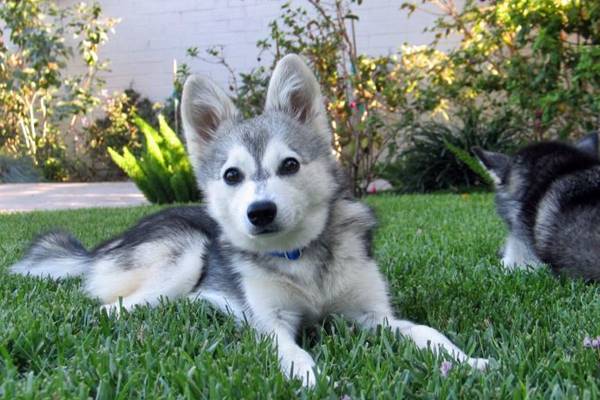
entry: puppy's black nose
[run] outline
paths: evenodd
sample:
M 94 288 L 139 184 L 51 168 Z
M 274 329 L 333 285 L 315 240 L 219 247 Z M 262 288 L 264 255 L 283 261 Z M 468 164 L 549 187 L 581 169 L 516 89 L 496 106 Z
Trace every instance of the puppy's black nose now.
M 276 216 L 277 212 L 277 208 L 275 203 L 271 201 L 258 201 L 251 204 L 250 205 L 247 210 L 247 215 L 250 222 L 255 226 L 259 227 L 263 227 L 273 222 Z

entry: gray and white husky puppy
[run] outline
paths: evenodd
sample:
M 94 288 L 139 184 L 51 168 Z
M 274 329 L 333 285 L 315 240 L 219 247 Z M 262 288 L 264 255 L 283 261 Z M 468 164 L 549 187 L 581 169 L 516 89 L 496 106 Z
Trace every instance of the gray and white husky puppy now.
M 350 195 L 331 149 L 331 134 L 319 86 L 314 76 L 299 56 L 289 54 L 277 64 L 269 85 L 264 114 L 244 121 L 226 93 L 206 78 L 191 76 L 185 84 L 182 100 L 182 116 L 188 152 L 207 206 L 170 208 L 145 218 L 128 231 L 88 251 L 75 239 L 65 233 L 50 233 L 36 239 L 22 261 L 11 267 L 14 273 L 57 278 L 82 275 L 85 293 L 102 301 L 107 311 L 128 310 L 137 305 L 156 305 L 160 298 L 174 299 L 185 296 L 206 301 L 241 321 L 247 321 L 259 334 L 273 336 L 282 370 L 287 376 L 300 378 L 306 386 L 314 385 L 317 372 L 313 358 L 295 342 L 301 326 L 314 323 L 335 312 L 366 328 L 388 326 L 413 341 L 420 348 L 446 352 L 456 360 L 480 369 L 485 368 L 488 360 L 469 357 L 436 329 L 396 318 L 391 306 L 386 282 L 371 255 L 371 237 L 375 224 L 373 212 Z
M 544 264 L 549 265 L 554 272 L 588 280 L 600 280 L 600 162 L 598 154 L 598 133 L 591 133 L 574 145 L 558 142 L 543 142 L 530 145 L 520 150 L 513 157 L 476 148 L 472 149 L 482 164 L 493 176 L 496 188 L 496 210 L 508 227 L 509 233 L 502 251 L 502 264 L 510 269 L 517 267 L 537 267 Z

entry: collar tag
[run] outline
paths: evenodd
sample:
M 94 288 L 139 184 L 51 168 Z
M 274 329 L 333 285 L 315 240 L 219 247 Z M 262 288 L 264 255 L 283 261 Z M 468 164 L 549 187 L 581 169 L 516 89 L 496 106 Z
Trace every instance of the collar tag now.
M 293 261 L 297 260 L 301 257 L 302 253 L 301 249 L 297 249 L 293 250 L 284 252 L 273 252 L 267 253 L 270 255 L 275 257 L 284 258 L 288 260 Z

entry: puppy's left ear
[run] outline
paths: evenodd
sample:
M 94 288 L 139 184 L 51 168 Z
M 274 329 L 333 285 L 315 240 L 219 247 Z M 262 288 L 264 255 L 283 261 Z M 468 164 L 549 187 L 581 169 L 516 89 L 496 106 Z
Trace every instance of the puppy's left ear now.
M 598 157 L 598 147 L 599 145 L 598 132 L 593 132 L 588 134 L 578 141 L 575 145 L 578 149 L 583 151 L 588 154 L 596 158 Z
M 188 77 L 184 85 L 181 104 L 181 115 L 185 134 L 187 151 L 194 169 L 198 172 L 200 164 L 212 142 L 216 139 L 218 130 L 225 122 L 236 120 L 239 114 L 232 101 L 223 90 L 211 80 L 205 77 L 192 75 Z
M 313 125 L 316 131 L 326 135 L 329 140 L 331 136 L 328 125 L 327 118 L 319 85 L 314 75 L 300 56 L 292 53 L 282 58 L 276 65 L 268 87 L 265 111 L 276 110 L 287 114 L 301 123 Z

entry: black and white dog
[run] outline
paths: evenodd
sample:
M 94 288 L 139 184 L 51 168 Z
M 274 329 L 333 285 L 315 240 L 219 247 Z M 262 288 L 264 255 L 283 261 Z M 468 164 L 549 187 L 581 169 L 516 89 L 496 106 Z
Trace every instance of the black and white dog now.
M 14 273 L 60 278 L 82 275 L 85 293 L 100 300 L 110 313 L 139 305 L 156 305 L 161 297 L 172 299 L 185 296 L 206 301 L 241 320 L 247 320 L 258 333 L 273 336 L 282 370 L 290 377 L 298 377 L 308 386 L 315 384 L 315 363 L 312 357 L 295 342 L 301 325 L 314 323 L 333 313 L 342 315 L 363 327 L 388 326 L 414 341 L 418 347 L 446 351 L 455 359 L 477 368 L 485 368 L 488 360 L 469 357 L 436 329 L 396 318 L 391 308 L 386 282 L 371 255 L 371 234 L 376 221 L 369 208 L 352 198 L 346 187 L 338 164 L 331 150 L 331 133 L 319 86 L 313 74 L 298 55 L 288 55 L 279 62 L 270 81 L 264 114 L 244 121 L 227 94 L 206 78 L 192 76 L 185 83 L 182 101 L 182 116 L 189 155 L 205 197 L 206 207 L 171 208 L 145 218 L 129 230 L 89 251 L 69 235 L 62 233 L 47 233 L 34 242 L 23 260 L 12 267 Z
M 496 201 L 497 211 L 508 227 L 509 234 L 502 252 L 502 263 L 509 268 L 530 266 L 534 268 L 543 264 L 549 265 L 555 272 L 589 280 L 600 280 L 600 161 L 598 157 L 598 133 L 591 133 L 574 145 L 557 142 L 544 142 L 527 146 L 511 157 L 503 154 L 490 152 L 477 148 L 472 149 L 482 164 L 493 176 L 496 186 Z

